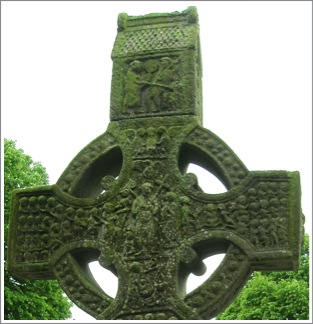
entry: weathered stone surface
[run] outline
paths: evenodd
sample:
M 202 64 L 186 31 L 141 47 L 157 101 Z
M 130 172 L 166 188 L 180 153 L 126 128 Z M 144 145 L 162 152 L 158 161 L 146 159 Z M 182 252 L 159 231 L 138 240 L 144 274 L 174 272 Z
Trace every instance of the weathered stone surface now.
M 296 270 L 298 266 L 300 245 L 302 239 L 303 223 L 300 202 L 300 182 L 298 172 L 276 171 L 249 171 L 229 147 L 215 135 L 201 126 L 201 67 L 198 24 L 196 10 L 192 7 L 181 13 L 160 14 L 132 17 L 122 14 L 118 18 L 118 33 L 112 54 L 113 68 L 111 99 L 111 121 L 106 132 L 94 140 L 76 156 L 55 185 L 15 191 L 12 197 L 9 246 L 9 268 L 12 274 L 32 279 L 45 279 L 56 278 L 69 297 L 81 308 L 98 319 L 209 319 L 225 308 L 237 294 L 253 270 Z M 95 282 L 88 268 L 88 262 L 98 259 L 101 265 L 116 274 L 119 279 L 118 293 L 114 299 L 105 294 Z M 195 163 L 214 173 L 225 185 L 228 191 L 221 194 L 205 194 L 198 185 L 196 176 L 185 171 L 189 163 Z M 185 283 L 189 273 L 202 274 L 205 270 L 202 259 L 219 252 L 226 252 L 224 260 L 211 277 L 192 293 L 186 294 Z

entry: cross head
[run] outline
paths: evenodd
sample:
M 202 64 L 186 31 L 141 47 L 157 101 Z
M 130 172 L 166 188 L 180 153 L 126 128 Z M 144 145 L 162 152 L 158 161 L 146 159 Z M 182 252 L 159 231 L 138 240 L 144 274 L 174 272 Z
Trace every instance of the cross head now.
M 236 155 L 219 137 L 201 126 L 202 118 L 201 67 L 198 18 L 195 7 L 189 7 L 187 11 L 134 17 L 121 13 L 118 18 L 118 33 L 112 53 L 113 67 L 111 98 L 111 121 L 106 131 L 78 153 L 54 185 L 16 190 L 12 196 L 9 243 L 9 271 L 14 275 L 30 279 L 57 279 L 69 298 L 82 309 L 97 319 L 120 320 L 191 320 L 210 319 L 227 307 L 238 293 L 254 270 L 295 270 L 298 266 L 301 240 L 303 235 L 303 220 L 300 203 L 300 182 L 298 172 L 276 171 L 249 171 Z M 110 297 L 98 286 L 89 269 L 88 263 L 96 260 L 119 278 L 118 291 L 115 298 Z M 195 175 L 186 170 L 191 162 L 199 165 L 216 175 L 227 188 L 225 193 L 209 194 L 202 191 Z M 218 253 L 226 253 L 223 261 L 212 276 L 191 293 L 186 293 L 186 280 L 191 273 L 201 276 L 206 270 L 203 259 Z

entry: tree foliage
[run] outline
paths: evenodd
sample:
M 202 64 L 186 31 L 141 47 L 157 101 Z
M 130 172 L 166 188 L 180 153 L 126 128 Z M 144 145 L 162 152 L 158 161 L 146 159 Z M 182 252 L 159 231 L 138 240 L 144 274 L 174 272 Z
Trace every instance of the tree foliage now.
M 251 278 L 247 283 L 245 288 L 241 292 L 232 304 L 223 312 L 216 317 L 220 320 L 309 320 L 309 237 L 306 233 L 300 260 L 300 266 L 297 272 L 292 271 L 276 272 L 254 272 Z
M 6 139 L 4 139 L 4 261 L 4 318 L 8 320 L 56 320 L 67 319 L 71 317 L 70 308 L 72 305 L 64 295 L 56 280 L 50 280 L 44 281 L 40 280 L 32 281 L 13 277 L 8 273 L 6 261 L 7 257 L 7 245 L 10 207 L 11 191 L 14 189 L 48 184 L 48 176 L 44 167 L 39 163 L 33 161 L 31 157 L 25 154 L 22 149 L 17 149 L 14 141 Z

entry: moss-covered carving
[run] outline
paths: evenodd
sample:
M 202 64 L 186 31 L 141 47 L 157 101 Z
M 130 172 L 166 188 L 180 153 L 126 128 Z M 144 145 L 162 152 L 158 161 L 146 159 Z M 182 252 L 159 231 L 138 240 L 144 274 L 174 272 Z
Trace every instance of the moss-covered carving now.
M 300 201 L 299 173 L 283 171 L 249 171 L 229 147 L 215 135 L 201 126 L 201 71 L 197 17 L 195 8 L 189 8 L 184 13 L 154 14 L 133 18 L 121 13 L 118 19 L 118 33 L 112 56 L 114 64 L 113 69 L 111 100 L 111 121 L 106 132 L 93 141 L 76 156 L 55 185 L 14 191 L 12 202 L 9 249 L 9 268 L 12 274 L 33 279 L 57 278 L 67 295 L 80 307 L 98 319 L 160 320 L 165 319 L 193 320 L 213 318 L 232 301 L 253 270 L 297 270 L 303 225 Z M 92 260 L 99 260 L 100 264 L 117 275 L 119 280 L 118 294 L 114 299 L 105 294 L 94 281 L 87 265 Z M 221 194 L 206 194 L 201 189 L 194 174 L 186 173 L 187 165 L 192 162 L 201 165 L 216 175 L 225 185 L 228 191 Z M 186 294 L 185 283 L 189 273 L 201 274 L 206 270 L 202 260 L 206 257 L 219 252 L 226 252 L 225 259 L 211 277 L 192 293 Z

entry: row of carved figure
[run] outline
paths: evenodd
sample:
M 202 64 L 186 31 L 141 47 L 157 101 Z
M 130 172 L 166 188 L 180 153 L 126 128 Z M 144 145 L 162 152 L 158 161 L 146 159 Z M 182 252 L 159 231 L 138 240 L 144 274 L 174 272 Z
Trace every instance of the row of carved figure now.
M 142 158 L 155 158 L 166 157 L 169 147 L 170 137 L 169 130 L 163 126 L 158 127 L 153 127 L 134 129 L 129 129 L 122 134 L 123 140 L 127 146 L 132 145 L 133 154 L 135 159 Z
M 128 254 L 133 254 L 139 251 L 148 251 L 176 245 L 179 240 L 189 237 L 202 230 L 220 229 L 234 232 L 248 239 L 256 246 L 283 246 L 287 244 L 287 221 L 288 216 L 287 189 L 286 183 L 260 183 L 257 189 L 250 188 L 247 195 L 240 195 L 236 200 L 223 203 L 199 203 L 186 196 L 173 192 L 161 179 L 158 186 L 147 181 L 138 187 L 135 180 L 130 180 L 114 201 L 107 202 L 102 207 L 84 208 L 78 208 L 63 205 L 53 197 L 21 197 L 18 227 L 21 250 L 25 252 L 51 250 L 55 249 L 63 243 L 86 238 L 98 238 L 108 243 L 118 251 Z

